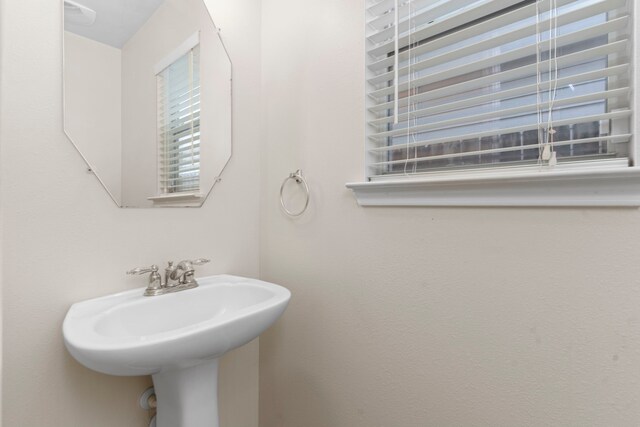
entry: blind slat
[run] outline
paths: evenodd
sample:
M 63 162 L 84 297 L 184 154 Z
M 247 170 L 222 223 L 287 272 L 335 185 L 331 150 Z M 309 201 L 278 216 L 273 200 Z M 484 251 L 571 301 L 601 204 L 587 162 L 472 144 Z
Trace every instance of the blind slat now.
M 468 0 L 440 0 L 435 2 L 422 0 L 416 0 L 412 3 L 407 3 L 399 8 L 399 15 L 400 21 L 398 25 L 400 33 L 406 32 L 412 26 L 421 26 L 428 23 L 432 23 L 437 20 L 444 19 L 453 13 L 458 13 L 468 7 Z M 389 26 L 395 21 L 387 13 L 378 18 L 370 22 L 370 26 L 381 28 L 381 29 L 372 33 L 367 38 L 374 43 L 382 42 L 392 36 L 395 32 L 393 26 Z M 485 0 L 485 14 L 491 6 L 500 3 L 512 5 L 517 3 L 519 0 Z M 416 14 L 410 13 L 410 9 L 420 9 L 422 13 Z
M 543 42 L 529 45 L 475 61 L 469 64 L 464 64 L 441 73 L 445 79 L 458 75 L 480 70 L 536 54 L 538 46 L 545 47 L 549 45 L 548 40 Z M 628 17 L 624 16 L 595 26 L 557 37 L 556 43 L 559 48 L 613 32 L 625 28 L 628 24 Z M 493 40 L 448 52 L 436 57 L 424 60 L 399 69 L 400 78 L 411 72 L 415 72 L 438 65 L 478 52 L 486 51 L 485 44 L 493 44 Z M 388 72 L 367 80 L 370 84 L 375 85 L 387 82 L 394 78 L 394 72 Z M 509 42 L 509 38 L 504 39 L 496 38 L 503 43 Z
M 412 132 L 422 132 L 429 129 L 438 129 L 458 126 L 469 123 L 477 123 L 498 118 L 507 118 L 517 115 L 532 114 L 537 112 L 539 106 L 536 102 L 535 104 L 528 104 L 510 108 L 496 110 L 474 115 L 432 123 L 425 125 L 412 127 Z M 555 108 L 572 105 L 597 101 L 602 101 L 617 97 L 628 97 L 630 88 L 624 87 L 622 88 L 599 92 L 594 92 L 583 95 L 555 100 L 554 104 Z M 432 111 L 440 107 L 434 107 L 426 109 L 414 111 L 400 115 L 398 119 L 403 122 L 409 120 L 426 117 L 435 113 Z M 394 130 L 370 135 L 375 138 L 382 137 L 387 137 L 407 133 L 406 129 Z M 548 112 L 546 104 L 542 104 L 541 112 Z M 390 123 L 385 120 L 393 120 L 393 118 L 386 117 L 382 123 Z M 379 125 L 381 123 L 374 120 L 371 124 Z
M 485 95 L 463 99 L 459 101 L 442 104 L 433 107 L 433 113 L 435 113 L 473 106 L 497 100 L 502 100 L 521 95 L 532 93 L 539 87 L 543 90 L 548 90 L 555 81 L 559 87 L 564 87 L 571 84 L 579 84 L 608 77 L 616 76 L 629 72 L 629 64 L 622 64 L 622 65 L 571 75 L 552 81 L 543 82 L 540 86 L 536 83 L 517 87 L 513 89 L 495 92 Z M 439 90 L 430 91 L 422 94 L 411 96 L 411 101 L 415 104 L 424 102 L 464 92 L 464 88 L 457 89 L 458 85 L 452 85 Z M 375 105 L 369 108 L 369 111 L 373 113 L 380 113 L 393 108 L 393 101 Z M 370 121 L 373 124 L 378 124 L 387 123 L 394 120 L 388 116 Z M 407 107 L 409 103 L 409 97 L 404 96 L 399 102 L 400 107 Z
M 508 0 L 499 1 L 495 0 L 477 1 L 470 0 L 468 5 L 457 12 L 432 22 L 422 28 L 415 29 L 407 35 L 401 35 L 399 39 L 399 45 L 400 49 L 406 48 L 409 44 L 439 36 L 454 28 L 458 28 L 492 14 L 521 2 Z M 369 42 L 374 45 L 367 50 L 372 57 L 380 57 L 394 52 L 395 46 L 395 42 L 392 38 L 379 44 Z M 549 4 L 549 0 L 542 0 L 539 7 L 544 10 L 548 10 Z M 523 17 L 532 16 L 535 14 L 535 6 L 528 9 L 528 13 L 519 15 Z M 559 7 L 573 2 L 577 0 L 556 0 Z
M 173 153 L 178 153 L 183 154 L 188 156 L 191 151 L 198 152 L 200 143 L 199 139 L 194 139 L 193 141 L 189 141 L 185 143 L 183 142 L 176 142 L 171 144 L 167 144 L 166 149 L 161 151 L 160 150 L 160 155 L 170 155 Z
M 179 139 L 186 134 L 191 135 L 195 133 L 199 130 L 199 118 L 195 117 L 194 116 L 193 120 L 187 121 L 181 121 L 174 124 L 173 123 L 168 125 L 161 136 L 164 141 L 174 141 Z
M 409 30 L 409 25 L 418 26 L 429 24 L 429 29 L 436 27 L 436 23 L 440 25 L 447 25 L 452 29 L 460 20 L 455 18 L 463 17 L 462 23 L 466 23 L 471 22 L 472 18 L 477 19 L 486 16 L 510 6 L 517 4 L 521 0 L 483 0 L 474 2 L 469 5 L 469 1 L 459 0 L 441 0 L 433 4 L 429 4 L 433 2 L 425 2 L 426 8 L 419 0 L 414 3 L 407 3 L 400 9 L 400 13 L 405 15 L 405 19 L 400 21 L 399 26 L 401 35 Z M 392 37 L 395 31 L 391 26 L 372 33 L 366 38 L 373 43 L 380 43 Z M 411 14 L 409 18 L 408 16 L 410 7 L 421 12 Z M 390 8 L 386 10 L 393 9 L 393 2 Z M 425 34 L 422 38 L 429 37 Z M 403 48 L 406 43 L 402 43 Z
M 532 16 L 535 12 L 535 5 L 533 4 L 512 11 L 508 13 L 452 33 L 434 39 L 400 52 L 398 59 L 402 62 L 407 60 L 410 54 L 415 56 L 453 45 L 460 42 L 501 27 L 504 22 L 518 22 Z M 626 0 L 601 0 L 594 3 L 590 3 L 570 12 L 561 14 L 557 19 L 560 26 L 624 6 Z M 380 71 L 394 64 L 393 56 L 389 56 L 393 51 L 383 53 L 384 57 L 371 62 L 367 67 L 373 71 Z M 536 27 L 535 23 L 524 27 L 535 33 Z M 560 0 L 560 6 L 574 0 Z M 541 22 L 541 25 L 549 24 L 548 18 Z
M 626 39 L 558 57 L 556 62 L 560 68 L 564 68 L 615 53 L 626 51 L 628 43 Z M 469 90 L 475 89 L 496 82 L 513 80 L 531 75 L 536 73 L 537 68 L 536 64 L 532 64 L 525 66 L 465 82 Z M 447 72 L 445 71 L 435 75 L 431 75 L 416 79 L 410 83 L 400 83 L 400 92 L 408 91 L 409 87 L 414 88 L 447 79 Z M 370 92 L 369 96 L 375 98 L 392 95 L 394 91 L 392 87 L 387 87 Z M 549 62 L 546 60 L 539 63 L 539 67 L 542 69 L 548 68 Z M 464 73 L 464 67 L 460 67 L 458 73 Z M 479 86 L 473 83 L 481 83 Z
M 452 159 L 456 158 L 515 152 L 520 152 L 524 150 L 538 150 L 544 147 L 544 144 L 531 144 L 529 145 L 522 145 L 509 147 L 452 153 L 427 157 L 377 162 L 371 163 L 372 166 L 379 167 L 383 167 L 391 165 L 401 165 L 407 163 L 417 163 L 422 161 Z M 576 146 L 598 142 L 603 142 L 620 143 L 627 142 L 632 138 L 630 134 L 596 137 L 562 141 L 557 142 L 553 145 L 557 147 Z M 398 147 L 399 151 L 405 147 Z
M 534 130 L 538 128 L 538 124 L 530 124 L 532 125 L 518 126 L 507 128 L 498 128 L 486 131 L 469 133 L 467 134 L 431 139 L 427 141 L 418 141 L 406 144 L 398 145 L 388 145 L 371 148 L 368 150 L 371 152 L 378 152 L 395 150 L 401 147 L 417 147 L 456 141 L 500 135 Z M 558 127 L 560 126 L 601 121 L 615 119 L 628 118 L 632 115 L 630 110 L 624 110 L 607 113 L 561 120 L 555 120 L 554 125 Z

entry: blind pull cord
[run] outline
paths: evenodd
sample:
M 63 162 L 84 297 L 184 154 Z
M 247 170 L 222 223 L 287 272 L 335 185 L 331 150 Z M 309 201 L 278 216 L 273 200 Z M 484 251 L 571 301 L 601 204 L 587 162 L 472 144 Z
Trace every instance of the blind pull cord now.
M 394 92 L 394 124 L 398 125 L 399 99 L 398 101 L 399 93 L 399 26 L 399 9 L 398 11 L 399 4 L 399 0 L 394 0 L 394 33 L 395 31 L 394 40 L 395 45 L 394 54 L 394 81 L 395 85 Z
M 408 64 L 408 73 L 407 96 L 407 122 L 406 147 L 404 169 L 404 174 L 408 176 L 408 172 L 407 168 L 409 163 L 410 147 L 410 142 L 416 142 L 416 135 L 411 130 L 412 126 L 410 125 L 412 118 L 411 114 L 414 106 L 411 102 L 413 92 L 411 87 L 413 76 L 412 66 L 413 62 L 411 57 L 414 32 L 415 28 L 412 27 L 413 17 L 412 0 L 408 0 L 407 2 L 409 9 L 409 27 Z M 417 168 L 417 162 L 413 161 L 412 164 L 412 173 L 415 173 Z M 417 147 L 414 147 L 414 159 L 417 159 Z M 417 118 L 413 117 L 414 125 Z M 398 88 L 398 84 L 396 81 L 396 88 Z

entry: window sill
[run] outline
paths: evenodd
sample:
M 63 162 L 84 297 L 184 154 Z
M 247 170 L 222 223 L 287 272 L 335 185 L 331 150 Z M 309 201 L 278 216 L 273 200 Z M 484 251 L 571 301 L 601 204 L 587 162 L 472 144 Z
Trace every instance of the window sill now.
M 175 193 L 159 195 L 148 197 L 147 199 L 156 203 L 170 202 L 179 201 L 193 201 L 200 200 L 203 196 L 199 193 L 191 192 L 193 193 Z
M 557 166 L 555 170 L 543 172 L 529 170 L 525 171 L 496 172 L 432 176 L 427 178 L 421 177 L 386 179 L 370 182 L 347 183 L 346 187 L 352 190 L 360 206 L 492 206 L 515 207 L 535 206 L 542 207 L 596 206 L 600 207 L 613 206 L 640 207 L 640 167 L 571 169 L 563 170 Z

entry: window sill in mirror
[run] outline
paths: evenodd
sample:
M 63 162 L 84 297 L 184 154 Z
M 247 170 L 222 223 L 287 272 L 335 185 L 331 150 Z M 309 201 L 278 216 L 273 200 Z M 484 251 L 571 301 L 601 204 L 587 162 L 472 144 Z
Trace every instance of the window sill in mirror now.
M 615 167 L 611 166 L 573 167 L 569 164 L 562 168 L 559 164 L 554 169 L 542 172 L 530 169 L 507 171 L 483 171 L 436 175 L 427 177 L 423 176 L 401 177 L 381 179 L 370 182 L 347 183 L 346 187 L 352 190 L 360 206 L 461 206 L 544 207 L 616 207 L 640 207 L 640 167 Z
M 148 197 L 148 200 L 152 201 L 155 203 L 159 203 L 181 201 L 196 201 L 202 199 L 203 197 L 202 193 L 191 192 L 189 193 L 185 192 L 183 193 L 175 193 L 165 194 Z

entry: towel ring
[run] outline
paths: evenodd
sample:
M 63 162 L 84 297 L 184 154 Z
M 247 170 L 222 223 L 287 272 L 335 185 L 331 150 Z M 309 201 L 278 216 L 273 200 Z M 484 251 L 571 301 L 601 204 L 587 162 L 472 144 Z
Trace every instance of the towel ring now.
M 289 175 L 283 182 L 280 189 L 280 203 L 283 210 L 287 215 L 291 217 L 295 217 L 299 216 L 305 212 L 309 204 L 310 194 L 309 188 L 307 183 L 305 179 L 302 175 L 302 172 L 299 168 L 297 171 L 289 174 Z M 299 212 L 292 212 L 289 210 L 287 208 L 284 201 L 283 194 L 284 188 L 287 182 L 292 179 L 296 181 L 295 182 L 299 184 L 303 184 L 306 195 L 306 198 L 304 206 Z

